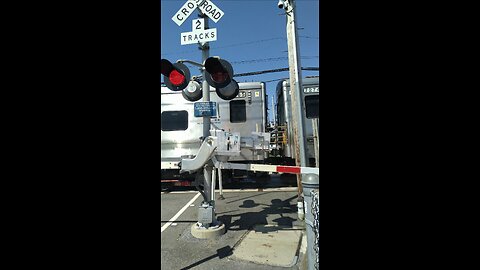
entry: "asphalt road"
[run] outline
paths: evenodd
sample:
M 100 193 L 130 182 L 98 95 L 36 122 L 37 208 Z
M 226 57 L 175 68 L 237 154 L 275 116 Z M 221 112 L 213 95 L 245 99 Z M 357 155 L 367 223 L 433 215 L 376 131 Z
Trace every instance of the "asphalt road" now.
M 216 200 L 216 217 L 225 224 L 227 229 L 225 234 L 215 239 L 209 239 L 203 240 L 194 238 L 190 232 L 190 228 L 197 220 L 198 207 L 202 200 L 197 191 L 179 191 L 162 192 L 161 197 L 161 269 L 255 269 L 289 269 L 287 268 L 256 264 L 235 259 L 232 255 L 242 239 L 255 224 L 270 224 L 291 227 L 302 227 L 304 223 L 297 220 L 297 193 L 293 187 L 281 191 L 266 188 L 261 191 L 231 191 L 227 188 L 224 193 L 225 200 Z M 290 269 L 298 269 L 302 262 L 301 259 Z M 176 216 L 176 220 L 170 220 Z

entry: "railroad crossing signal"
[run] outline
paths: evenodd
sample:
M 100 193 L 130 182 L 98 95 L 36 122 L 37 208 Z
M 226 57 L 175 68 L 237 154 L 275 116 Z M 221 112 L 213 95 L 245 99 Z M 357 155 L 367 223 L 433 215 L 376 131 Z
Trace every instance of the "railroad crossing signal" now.
M 189 101 L 196 101 L 202 98 L 202 93 L 201 88 L 199 83 L 195 81 L 190 79 L 190 72 L 188 67 L 182 63 L 172 63 L 165 59 L 161 59 L 161 72 L 164 76 L 164 80 L 165 84 L 170 90 L 175 91 L 181 91 L 184 98 Z
M 181 33 L 181 45 L 201 43 L 202 59 L 204 63 L 198 65 L 203 67 L 203 86 L 200 91 L 199 83 L 191 85 L 185 90 L 182 93 L 185 99 L 192 101 L 204 95 L 204 102 L 200 103 L 196 102 L 197 109 L 195 113 L 203 116 L 203 138 L 206 139 L 210 134 L 210 116 L 214 116 L 214 112 L 211 108 L 209 84 L 220 85 L 222 87 L 216 87 L 217 94 L 224 99 L 232 99 L 239 93 L 238 84 L 232 79 L 233 75 L 233 70 L 230 65 L 230 70 L 226 70 L 220 61 L 208 61 L 209 47 L 203 45 L 210 41 L 216 40 L 216 29 L 205 29 L 205 20 L 201 19 L 192 21 L 192 32 Z M 197 8 L 216 23 L 225 14 L 209 0 L 188 0 L 174 16 L 172 19 L 179 27 L 191 14 Z M 194 233 L 198 230 L 208 229 L 213 224 L 221 224 L 224 228 L 216 232 L 225 233 L 225 226 L 215 219 L 214 192 L 212 195 L 206 187 L 205 190 L 205 200 L 199 209 L 199 216 L 198 223 L 192 227 L 192 234 L 196 237 Z M 212 168 L 209 166 L 204 166 L 204 186 L 207 187 L 212 183 Z M 176 78 L 177 75 L 172 76 L 167 71 L 161 73 L 165 75 L 165 81 Z M 170 70 L 170 65 L 162 63 L 162 66 L 166 66 L 166 70 Z M 201 104 L 205 104 L 208 110 L 201 109 Z M 206 213 L 210 218 L 206 220 L 202 218 Z M 211 77 L 212 81 L 208 82 L 206 77 Z M 183 82 L 181 90 L 186 89 Z M 173 90 L 175 87 L 171 87 L 166 83 L 169 88 Z M 179 83 L 181 80 L 177 78 L 176 82 Z M 206 21 L 208 25 L 208 17 Z
M 208 84 L 216 89 L 216 92 L 219 97 L 225 100 L 230 100 L 234 98 L 238 95 L 239 91 L 239 87 L 237 82 L 233 78 L 233 69 L 230 63 L 227 61 L 218 57 L 210 57 L 205 60 L 204 66 L 206 71 L 205 79 L 208 83 Z
M 227 61 L 218 57 L 210 57 L 205 60 L 203 66 L 205 69 L 205 77 L 204 79 L 210 86 L 215 88 L 218 96 L 225 100 L 230 100 L 236 97 L 239 92 L 239 85 L 233 78 L 233 69 L 230 63 Z M 191 80 L 189 68 L 182 63 L 172 63 L 165 59 L 161 59 L 161 72 L 164 76 L 165 85 L 172 91 L 181 91 L 184 98 L 189 101 L 196 101 L 202 98 L 202 90 L 200 85 L 196 80 Z
M 164 81 L 167 87 L 171 90 L 176 91 L 180 91 L 186 88 L 190 81 L 190 72 L 187 66 L 181 63 L 175 63 L 173 64 L 169 61 L 165 59 L 161 59 L 161 72 L 164 76 Z

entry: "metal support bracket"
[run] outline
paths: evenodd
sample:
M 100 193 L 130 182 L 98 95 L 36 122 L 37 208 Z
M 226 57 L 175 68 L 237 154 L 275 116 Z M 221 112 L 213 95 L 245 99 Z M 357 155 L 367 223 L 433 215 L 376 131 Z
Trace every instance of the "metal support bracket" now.
M 191 173 L 203 168 L 203 167 L 212 156 L 214 153 L 217 146 L 216 139 L 217 138 L 209 136 L 203 142 L 201 146 L 197 155 L 192 159 L 182 159 L 180 166 L 181 168 L 180 173 Z

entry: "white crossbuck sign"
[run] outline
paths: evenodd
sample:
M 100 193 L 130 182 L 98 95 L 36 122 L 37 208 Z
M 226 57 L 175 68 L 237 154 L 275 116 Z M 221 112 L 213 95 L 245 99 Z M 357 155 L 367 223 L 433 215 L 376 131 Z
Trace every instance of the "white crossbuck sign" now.
M 224 16 L 224 12 L 217 7 L 214 3 L 209 0 L 188 0 L 177 12 L 171 19 L 179 26 L 183 24 L 186 20 L 193 12 L 197 7 L 205 14 L 216 23 Z

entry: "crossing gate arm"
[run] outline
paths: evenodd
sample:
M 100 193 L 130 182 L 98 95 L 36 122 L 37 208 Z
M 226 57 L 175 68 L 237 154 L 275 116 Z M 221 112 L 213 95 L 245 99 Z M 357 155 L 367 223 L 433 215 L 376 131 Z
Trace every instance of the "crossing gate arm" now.
M 213 157 L 212 159 L 216 168 L 225 169 L 232 169 L 252 171 L 263 172 L 289 173 L 290 174 L 314 174 L 319 175 L 319 168 L 304 167 L 292 166 L 268 165 L 262 164 L 240 164 L 224 162 L 220 162 Z
M 304 167 L 292 166 L 269 165 L 260 164 L 250 164 L 250 170 L 254 171 L 269 172 L 283 173 L 296 174 L 314 174 L 319 175 L 319 168 Z

